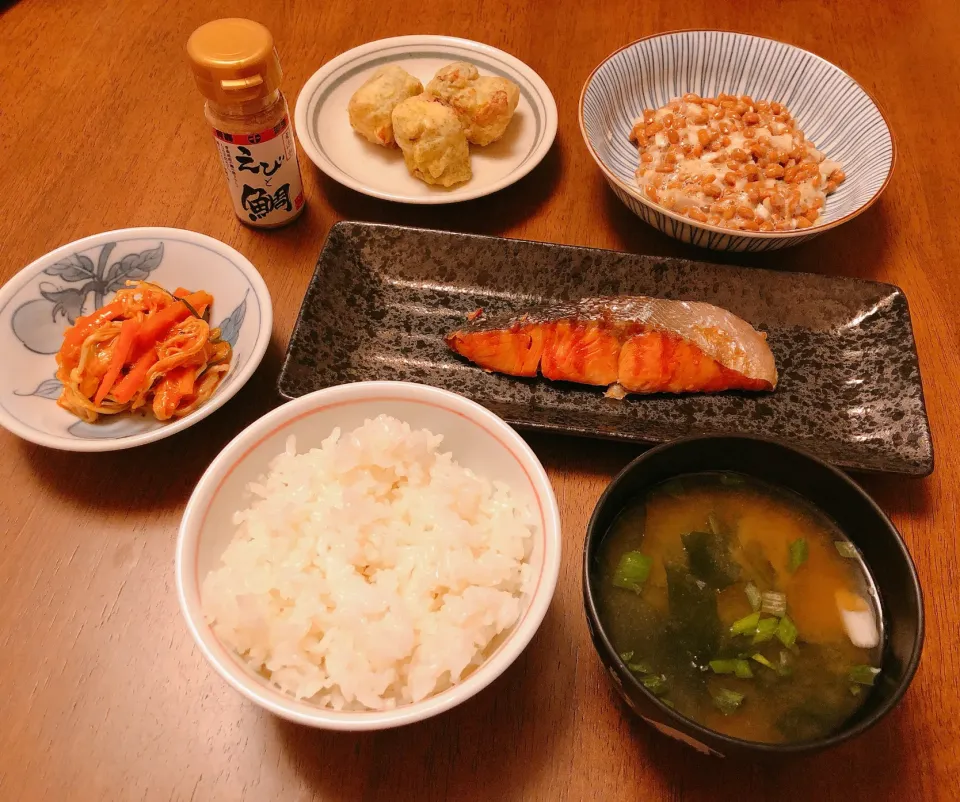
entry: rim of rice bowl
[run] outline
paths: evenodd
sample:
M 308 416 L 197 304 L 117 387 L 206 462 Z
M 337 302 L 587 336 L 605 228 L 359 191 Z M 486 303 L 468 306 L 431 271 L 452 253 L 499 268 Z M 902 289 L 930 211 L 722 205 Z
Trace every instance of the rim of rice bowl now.
M 441 713 L 465 701 L 491 683 L 513 663 L 539 628 L 552 598 L 559 573 L 561 546 L 559 510 L 549 478 L 534 452 L 507 423 L 483 407 L 459 395 L 433 387 L 404 382 L 361 382 L 321 390 L 284 404 L 248 426 L 226 446 L 206 470 L 190 498 L 179 528 L 176 556 L 176 580 L 180 606 L 192 636 L 217 672 L 233 687 L 256 704 L 288 720 L 320 728 L 340 730 L 376 730 L 412 723 Z M 519 619 L 504 633 L 494 651 L 460 682 L 423 699 L 385 710 L 339 711 L 295 698 L 253 671 L 241 657 L 219 639 L 205 619 L 201 603 L 199 563 L 203 539 L 223 541 L 218 549 L 208 543 L 219 558 L 236 528 L 230 520 L 224 522 L 224 534 L 210 535 L 209 518 L 212 507 L 219 502 L 235 512 L 245 506 L 236 488 L 228 487 L 235 472 L 256 478 L 264 474 L 271 459 L 283 450 L 283 443 L 290 434 L 298 438 L 298 454 L 303 452 L 300 433 L 311 429 L 318 443 L 340 424 L 330 417 L 356 415 L 356 407 L 376 407 L 380 412 L 364 412 L 366 419 L 384 413 L 405 422 L 402 410 L 412 405 L 433 408 L 421 411 L 437 421 L 436 425 L 411 423 L 411 429 L 427 428 L 434 434 L 446 435 L 439 452 L 451 451 L 454 461 L 469 468 L 471 449 L 507 464 L 513 459 L 529 483 L 529 488 L 510 487 L 519 498 L 528 498 L 535 519 L 540 518 L 528 563 L 534 568 L 533 555 L 537 555 L 538 573 L 532 577 L 522 598 Z M 460 446 L 447 446 L 447 436 L 456 428 Z M 324 417 L 331 422 L 312 426 L 314 417 Z M 500 478 L 485 470 L 484 477 L 494 482 Z M 267 441 L 280 444 L 267 450 Z M 356 427 L 345 423 L 344 431 Z M 254 454 L 262 446 L 264 453 Z

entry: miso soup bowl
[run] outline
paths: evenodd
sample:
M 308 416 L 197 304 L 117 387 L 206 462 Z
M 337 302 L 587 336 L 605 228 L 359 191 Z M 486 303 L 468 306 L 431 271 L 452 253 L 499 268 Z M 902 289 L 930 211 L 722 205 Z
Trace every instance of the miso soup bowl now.
M 872 727 L 900 702 L 913 678 L 920 659 L 924 635 L 923 599 L 914 564 L 898 531 L 868 494 L 845 474 L 809 454 L 763 438 L 719 435 L 687 438 L 656 447 L 634 460 L 616 477 L 602 495 L 589 522 L 584 548 L 583 585 L 586 617 L 593 643 L 617 690 L 631 710 L 661 732 L 708 754 L 721 756 L 800 753 L 817 751 L 845 742 Z M 654 485 L 680 475 L 707 471 L 736 471 L 794 491 L 832 518 L 859 550 L 876 584 L 882 609 L 885 639 L 881 670 L 863 706 L 835 732 L 821 739 L 785 744 L 767 744 L 730 737 L 704 727 L 662 703 L 636 679 L 616 652 L 600 621 L 594 589 L 599 548 L 615 518 L 627 504 Z

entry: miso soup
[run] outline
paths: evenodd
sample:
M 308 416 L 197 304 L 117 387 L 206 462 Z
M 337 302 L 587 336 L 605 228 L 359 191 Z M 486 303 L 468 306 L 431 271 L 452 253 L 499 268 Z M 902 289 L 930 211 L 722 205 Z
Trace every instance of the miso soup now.
M 872 580 L 855 547 L 828 517 L 796 494 L 736 473 L 704 473 L 683 476 L 655 487 L 627 506 L 614 522 L 601 545 L 593 573 L 600 621 L 622 660 L 646 688 L 682 714 L 708 728 L 730 736 L 758 742 L 781 743 L 817 739 L 831 734 L 863 704 L 879 671 L 883 637 L 881 612 Z

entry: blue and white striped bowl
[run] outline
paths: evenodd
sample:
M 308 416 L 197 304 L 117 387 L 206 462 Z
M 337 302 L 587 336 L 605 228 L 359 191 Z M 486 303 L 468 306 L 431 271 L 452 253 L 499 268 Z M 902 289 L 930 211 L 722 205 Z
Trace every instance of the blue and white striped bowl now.
M 594 70 L 585 83 L 579 105 L 579 121 L 585 143 L 616 195 L 638 216 L 667 235 L 698 246 L 725 251 L 766 251 L 796 245 L 855 217 L 875 202 L 887 184 L 895 164 L 896 150 L 893 136 L 879 105 L 853 78 L 831 63 L 807 51 L 777 41 L 740 33 L 708 30 L 691 30 L 660 34 L 635 41 L 612 54 Z M 642 195 L 636 183 L 637 149 L 627 138 L 635 120 L 647 108 L 658 108 L 688 91 L 710 97 L 725 92 L 780 102 L 787 106 L 808 139 L 830 158 L 840 162 L 848 178 L 828 200 L 820 223 L 811 228 L 785 232 L 737 232 L 697 222 L 656 205 Z

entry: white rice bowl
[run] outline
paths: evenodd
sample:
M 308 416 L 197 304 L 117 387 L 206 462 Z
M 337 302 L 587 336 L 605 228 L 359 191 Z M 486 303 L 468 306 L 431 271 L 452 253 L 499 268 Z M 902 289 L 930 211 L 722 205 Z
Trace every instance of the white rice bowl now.
M 438 449 L 443 438 L 383 415 L 344 435 L 336 428 L 320 447 L 298 455 L 292 436 L 260 481 L 249 485 L 251 504 L 233 517 L 237 530 L 218 567 L 207 575 L 202 588 L 203 614 L 218 638 L 285 693 L 334 710 L 387 710 L 427 698 L 461 681 L 483 662 L 518 619 L 532 576 L 528 562 L 537 528 L 534 518 L 506 484 L 477 476 Z

